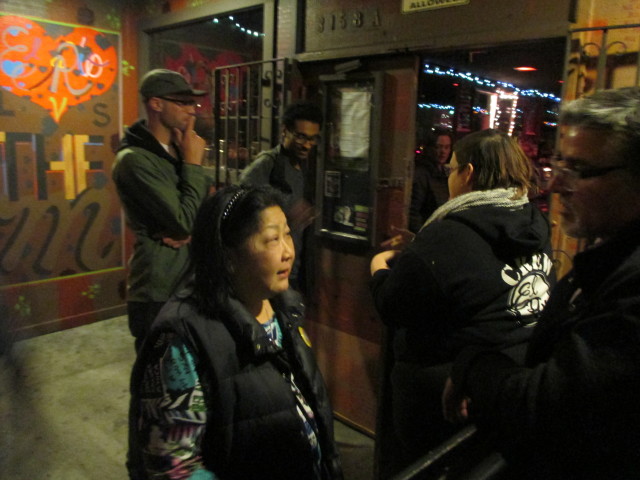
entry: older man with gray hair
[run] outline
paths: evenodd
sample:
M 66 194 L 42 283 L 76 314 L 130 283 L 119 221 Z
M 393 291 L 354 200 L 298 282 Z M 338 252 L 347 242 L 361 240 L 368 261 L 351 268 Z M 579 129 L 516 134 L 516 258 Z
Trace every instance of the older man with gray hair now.
M 575 256 L 573 270 L 564 277 L 554 290 L 530 341 L 525 366 L 520 366 L 498 352 L 470 348 L 461 353 L 455 363 L 443 395 L 444 414 L 451 421 L 473 420 L 481 430 L 495 434 L 507 463 L 507 478 L 530 479 L 640 479 L 640 297 L 640 88 L 625 88 L 597 92 L 591 96 L 568 103 L 561 111 L 559 148 L 553 167 L 552 191 L 558 195 L 556 205 L 565 233 L 588 240 L 589 246 Z

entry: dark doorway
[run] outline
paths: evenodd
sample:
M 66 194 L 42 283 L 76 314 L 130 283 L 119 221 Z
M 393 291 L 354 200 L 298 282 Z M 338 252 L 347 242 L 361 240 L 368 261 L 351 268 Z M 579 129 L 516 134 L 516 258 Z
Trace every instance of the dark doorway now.
M 516 138 L 532 162 L 538 175 L 539 194 L 533 197 L 543 211 L 548 211 L 547 184 L 549 173 L 548 162 L 555 146 L 557 116 L 561 96 L 566 39 L 562 37 L 517 44 L 439 52 L 431 52 L 423 54 L 419 80 L 418 103 L 416 122 L 416 152 L 426 151 L 425 146 L 434 131 L 444 129 L 451 132 L 454 142 L 469 133 L 488 128 L 497 128 Z

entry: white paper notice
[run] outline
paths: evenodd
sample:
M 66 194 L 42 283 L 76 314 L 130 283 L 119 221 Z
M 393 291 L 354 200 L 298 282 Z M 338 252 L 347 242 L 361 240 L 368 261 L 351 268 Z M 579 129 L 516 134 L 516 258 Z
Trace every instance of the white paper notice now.
M 370 126 L 371 92 L 343 92 L 341 101 L 340 155 L 343 157 L 354 158 L 362 158 L 368 156 L 370 133 Z

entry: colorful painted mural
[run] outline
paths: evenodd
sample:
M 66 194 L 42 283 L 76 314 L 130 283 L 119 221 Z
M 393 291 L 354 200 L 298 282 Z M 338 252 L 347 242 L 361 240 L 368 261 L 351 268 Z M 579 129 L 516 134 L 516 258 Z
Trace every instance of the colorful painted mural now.
M 32 102 L 46 109 L 57 123 L 70 106 L 78 105 L 109 90 L 115 81 L 117 70 L 117 53 L 114 45 L 105 34 L 86 27 L 66 28 L 57 25 L 48 29 L 34 21 L 23 17 L 11 16 L 3 16 L 0 20 L 0 29 L 2 41 L 0 48 L 0 84 L 6 90 L 16 95 L 28 98 Z
M 120 128 L 119 63 L 119 33 L 0 13 L 0 170 L 0 301 L 3 311 L 10 313 L 12 330 L 25 330 L 105 311 L 122 304 L 124 272 L 120 207 L 109 175 Z

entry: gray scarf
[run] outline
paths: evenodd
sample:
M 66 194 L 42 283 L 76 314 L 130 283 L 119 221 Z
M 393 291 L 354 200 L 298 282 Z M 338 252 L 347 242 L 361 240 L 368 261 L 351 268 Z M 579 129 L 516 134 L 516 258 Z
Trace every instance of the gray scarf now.
M 445 218 L 448 214 L 479 206 L 490 206 L 514 209 L 518 209 L 530 202 L 529 201 L 526 190 L 520 197 L 516 187 L 478 191 L 474 191 L 460 195 L 448 201 L 433 212 L 423 225 L 420 230 L 424 229 L 427 225 Z

